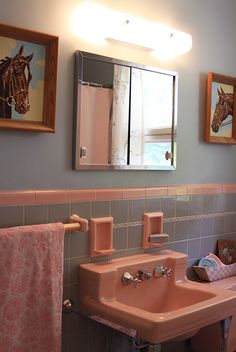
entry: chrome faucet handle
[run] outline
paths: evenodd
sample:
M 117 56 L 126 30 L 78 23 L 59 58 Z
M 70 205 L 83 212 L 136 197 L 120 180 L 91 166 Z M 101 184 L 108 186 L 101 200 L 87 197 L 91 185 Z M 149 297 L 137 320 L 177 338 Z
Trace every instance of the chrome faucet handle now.
M 153 276 L 156 278 L 161 278 L 159 277 L 166 278 L 170 277 L 170 275 L 172 271 L 172 269 L 168 269 L 167 267 L 159 266 L 161 265 L 156 265 L 153 271 Z
M 131 274 L 129 272 L 125 272 L 122 276 L 122 282 L 124 285 L 128 285 L 132 283 L 137 284 L 137 283 L 141 283 L 143 281 L 141 280 L 137 277 L 135 277 Z
M 163 277 L 168 278 L 170 277 L 172 270 L 173 269 L 169 269 L 165 267 L 164 270 L 165 271 L 163 275 Z
M 134 277 L 132 281 L 136 286 L 137 283 L 141 283 L 143 281 L 141 280 L 137 277 L 135 279 Z
M 154 275 L 150 272 L 145 270 L 139 270 L 137 274 L 137 277 L 142 281 L 146 280 L 150 280 L 152 277 Z

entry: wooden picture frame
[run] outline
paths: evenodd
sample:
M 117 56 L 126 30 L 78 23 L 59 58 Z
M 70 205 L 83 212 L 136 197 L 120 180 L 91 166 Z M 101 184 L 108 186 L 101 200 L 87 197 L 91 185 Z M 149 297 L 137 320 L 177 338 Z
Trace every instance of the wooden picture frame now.
M 57 79 L 58 37 L 42 33 L 0 24 L 0 129 L 21 130 L 37 132 L 46 132 L 55 133 L 55 128 L 56 87 Z
M 205 136 L 206 142 L 210 143 L 229 144 L 236 144 L 236 78 L 231 77 L 222 75 L 215 73 L 209 72 L 207 79 L 207 96 Z

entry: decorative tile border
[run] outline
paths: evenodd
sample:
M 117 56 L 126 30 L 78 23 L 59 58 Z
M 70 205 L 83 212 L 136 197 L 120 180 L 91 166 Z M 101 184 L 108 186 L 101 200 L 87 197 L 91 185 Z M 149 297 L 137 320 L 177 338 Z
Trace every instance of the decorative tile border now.
M 197 184 L 195 185 L 184 185 L 164 187 L 129 188 L 118 188 L 96 189 L 50 190 L 34 190 L 12 191 L 0 191 L 0 206 L 9 205 L 45 204 L 87 201 L 115 200 L 134 199 L 140 199 L 160 197 L 191 195 L 199 195 L 225 193 L 236 193 L 236 184 Z
M 164 218 L 163 221 L 165 223 L 173 223 L 183 221 L 197 220 L 201 219 L 214 218 L 232 215 L 235 215 L 236 217 L 236 211 L 231 211 L 229 212 L 216 213 L 208 214 L 194 215 L 188 216 L 176 217 L 168 218 Z M 143 225 L 143 221 L 134 221 L 136 222 L 131 222 L 123 223 L 113 224 L 113 228 L 117 228 L 128 227 L 138 226 Z
M 113 224 L 113 228 L 118 228 L 131 227 L 143 225 L 143 221 L 134 221 L 136 222 L 131 222 L 123 223 Z
M 221 217 L 231 215 L 235 215 L 236 217 L 236 211 L 229 211 L 231 212 L 226 212 L 216 213 L 208 214 L 194 215 L 181 217 L 177 217 L 167 218 L 163 220 L 165 224 L 166 223 L 169 223 L 183 221 L 195 220 L 211 218 Z

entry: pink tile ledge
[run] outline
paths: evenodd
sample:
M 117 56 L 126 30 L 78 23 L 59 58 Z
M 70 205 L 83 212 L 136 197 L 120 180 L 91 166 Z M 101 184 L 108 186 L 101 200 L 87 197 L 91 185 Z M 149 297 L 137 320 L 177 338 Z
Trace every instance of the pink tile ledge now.
M 72 202 L 81 201 L 92 201 L 96 199 L 96 195 L 95 191 L 97 190 L 93 189 L 83 189 L 81 190 L 75 189 L 73 190 L 67 190 L 67 200 Z
M 236 184 L 191 184 L 185 185 L 163 187 L 129 188 L 114 188 L 92 189 L 50 190 L 34 190 L 12 191 L 0 191 L 0 205 L 13 205 L 36 204 L 40 204 L 70 202 L 105 200 L 126 199 L 148 198 L 172 195 L 183 195 L 187 194 L 191 195 L 204 194 L 231 193 L 236 193 Z
M 168 195 L 168 191 L 167 187 L 149 187 L 151 188 L 146 188 L 146 197 L 148 198 L 155 197 L 166 196 Z
M 224 184 L 222 186 L 224 194 L 225 193 L 236 193 L 236 184 Z
M 208 194 L 221 193 L 223 185 L 219 184 L 193 184 L 191 185 L 187 185 L 188 194 L 192 195 L 196 194 Z
M 202 194 L 213 194 L 222 193 L 222 185 L 218 184 L 205 184 L 203 185 L 202 186 Z
M 180 195 L 178 196 L 182 195 L 186 195 L 188 194 L 188 190 L 186 186 L 170 186 L 166 189 L 168 189 L 168 195 L 171 196 Z
M 63 202 L 67 202 L 67 195 L 66 190 L 37 190 L 39 191 L 35 191 L 36 197 L 36 203 L 39 204 L 39 203 L 41 204 L 59 202 L 59 203 Z
M 35 202 L 35 191 L 31 190 L 27 191 L 1 191 L 0 194 L 0 205 L 13 205 L 30 204 L 34 204 Z
M 145 188 L 125 188 L 127 189 L 123 189 L 123 199 L 134 198 L 145 198 L 146 196 L 146 192 Z
M 96 199 L 97 200 L 117 200 L 122 199 L 122 189 L 98 189 L 95 191 Z

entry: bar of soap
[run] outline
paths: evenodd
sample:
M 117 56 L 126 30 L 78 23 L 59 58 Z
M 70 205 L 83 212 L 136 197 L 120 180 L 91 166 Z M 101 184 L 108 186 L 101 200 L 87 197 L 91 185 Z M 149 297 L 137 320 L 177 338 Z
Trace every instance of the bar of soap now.
M 149 242 L 152 243 L 163 243 L 168 241 L 169 235 L 167 234 L 151 234 L 149 237 Z

